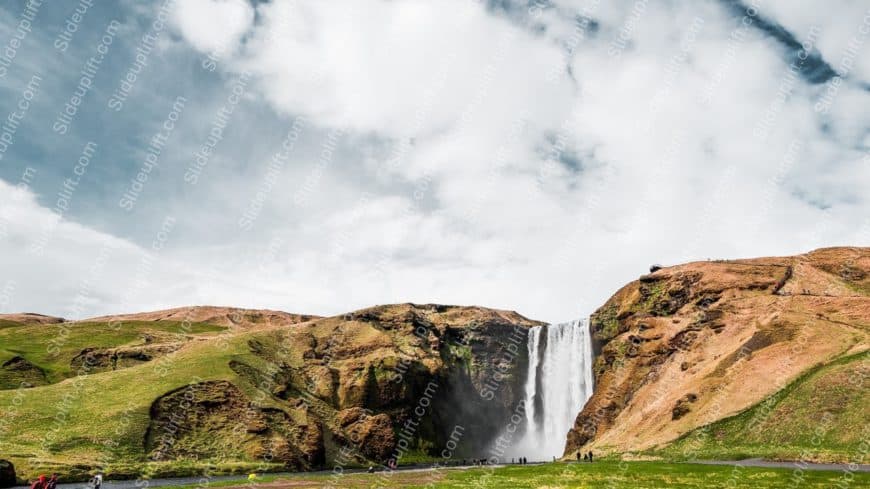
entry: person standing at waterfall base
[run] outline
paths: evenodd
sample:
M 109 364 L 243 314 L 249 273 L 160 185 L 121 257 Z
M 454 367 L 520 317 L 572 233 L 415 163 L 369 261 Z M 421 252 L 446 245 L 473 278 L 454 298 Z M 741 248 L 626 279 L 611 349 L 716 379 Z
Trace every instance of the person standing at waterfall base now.
M 103 476 L 101 472 L 97 472 L 92 479 L 92 485 L 93 489 L 101 489 L 102 484 L 103 480 Z

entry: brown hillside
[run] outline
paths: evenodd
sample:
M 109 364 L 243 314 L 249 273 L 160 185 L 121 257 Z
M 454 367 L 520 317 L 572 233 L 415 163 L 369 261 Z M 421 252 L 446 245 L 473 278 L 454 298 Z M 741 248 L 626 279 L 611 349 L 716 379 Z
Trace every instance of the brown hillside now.
M 34 313 L 12 313 L 10 314 L 0 314 L 0 321 L 7 321 L 25 324 L 56 324 L 65 322 L 65 319 L 58 317 L 50 316 Z
M 870 248 L 828 248 L 793 257 L 699 262 L 664 268 L 626 285 L 592 315 L 591 325 L 601 353 L 595 364 L 596 391 L 579 415 L 568 436 L 565 454 L 571 457 L 579 448 L 623 452 L 660 446 L 695 428 L 737 413 L 765 399 L 810 368 L 849 353 L 856 353 L 870 348 Z
M 81 322 L 148 321 L 187 321 L 197 323 L 207 323 L 232 328 L 263 328 L 275 326 L 287 326 L 319 318 L 320 316 L 290 313 L 281 311 L 250 309 L 214 306 L 191 306 L 147 312 L 96 317 L 82 320 Z

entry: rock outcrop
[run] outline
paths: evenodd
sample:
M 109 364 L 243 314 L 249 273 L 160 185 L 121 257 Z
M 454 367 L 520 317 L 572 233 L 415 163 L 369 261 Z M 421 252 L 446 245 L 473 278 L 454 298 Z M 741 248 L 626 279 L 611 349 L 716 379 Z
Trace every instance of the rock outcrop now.
M 255 406 L 249 397 L 233 384 L 226 381 L 210 381 L 191 384 L 181 389 L 168 393 L 153 403 L 150 414 L 151 422 L 145 436 L 145 446 L 148 457 L 154 461 L 193 459 L 270 460 L 296 470 L 308 470 L 323 465 L 323 445 L 319 424 L 306 409 L 292 409 L 292 417 L 285 410 Z
M 777 391 L 808 369 L 841 356 L 870 348 L 870 248 L 830 248 L 794 257 L 699 262 L 659 269 L 625 286 L 592 315 L 591 326 L 600 354 L 593 369 L 597 387 L 568 434 L 565 455 L 571 457 L 579 450 L 626 452 L 661 446 L 696 428 L 747 409 Z
M 161 343 L 149 345 L 113 348 L 94 348 L 90 347 L 82 349 L 70 362 L 70 366 L 74 369 L 85 368 L 91 373 L 130 367 L 153 360 L 176 351 L 184 345 L 179 342 L 173 343 Z
M 6 460 L 0 459 L 0 488 L 11 487 L 16 485 L 16 475 L 14 465 L 10 461 Z
M 393 426 L 393 421 L 389 415 L 383 413 L 377 414 L 372 414 L 366 409 L 355 407 L 338 412 L 336 421 L 341 429 L 336 433 L 337 439 L 343 446 L 356 448 L 365 459 L 379 461 L 387 460 L 396 445 L 396 438 Z
M 540 324 L 512 312 L 473 307 L 402 304 L 375 307 L 335 317 L 311 321 L 297 326 L 254 336 L 249 342 L 251 353 L 274 367 L 271 378 L 252 362 L 236 361 L 232 366 L 233 370 L 251 383 L 294 405 L 307 406 L 323 428 L 327 459 L 334 459 L 341 448 L 353 447 L 356 459 L 383 462 L 396 450 L 401 432 L 405 431 L 407 450 L 434 451 L 443 446 L 457 424 L 461 424 L 468 434 L 463 445 L 469 454 L 482 452 L 507 422 L 511 412 L 522 395 L 521 388 L 528 360 L 525 346 L 529 327 Z M 415 415 L 415 409 L 424 411 L 426 416 Z
M 132 366 L 151 361 L 155 358 L 164 356 L 178 350 L 183 343 L 170 343 L 128 347 L 108 348 L 96 348 L 90 347 L 83 349 L 71 360 L 70 364 L 73 369 L 86 368 L 92 373 L 109 370 L 115 370 Z
M 48 383 L 45 374 L 42 369 L 20 356 L 16 355 L 11 358 L 0 363 L 0 389 L 28 388 Z

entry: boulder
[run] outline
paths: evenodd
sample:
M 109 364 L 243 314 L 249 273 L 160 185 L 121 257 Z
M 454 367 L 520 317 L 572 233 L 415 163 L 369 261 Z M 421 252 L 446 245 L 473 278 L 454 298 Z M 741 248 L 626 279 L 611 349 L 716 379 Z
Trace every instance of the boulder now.
M 15 471 L 14 466 L 10 461 L 0 459 L 0 488 L 11 487 L 16 485 L 16 475 Z

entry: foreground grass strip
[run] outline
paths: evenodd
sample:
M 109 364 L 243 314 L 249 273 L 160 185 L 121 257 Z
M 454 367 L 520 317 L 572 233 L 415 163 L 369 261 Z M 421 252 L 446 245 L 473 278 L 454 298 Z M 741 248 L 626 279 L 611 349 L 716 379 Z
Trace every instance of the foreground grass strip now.
M 831 488 L 848 481 L 848 487 L 870 487 L 870 474 L 864 473 L 847 474 L 841 471 L 806 471 L 798 474 L 789 469 L 702 465 L 696 464 L 648 462 L 597 462 L 593 463 L 550 464 L 488 468 L 399 471 L 388 477 L 379 474 L 346 474 L 337 479 L 324 474 L 271 478 L 263 478 L 263 487 L 278 489 L 289 488 L 319 488 L 323 487 L 366 488 L 370 487 L 455 489 L 480 488 L 538 489 L 575 488 L 626 488 L 637 489 L 670 487 L 686 489 L 706 489 L 712 487 L 729 487 L 767 489 L 792 487 L 811 488 Z M 247 485 L 234 481 L 225 481 L 209 487 L 243 487 Z

